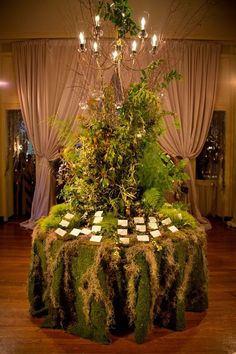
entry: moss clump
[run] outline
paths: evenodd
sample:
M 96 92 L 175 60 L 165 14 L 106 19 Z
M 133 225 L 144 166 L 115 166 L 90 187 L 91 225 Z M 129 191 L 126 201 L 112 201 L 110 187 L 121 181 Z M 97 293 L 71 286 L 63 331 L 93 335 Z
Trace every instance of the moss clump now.
M 135 341 L 142 344 L 148 331 L 154 323 L 177 330 L 183 330 L 185 323 L 185 307 L 193 311 L 204 311 L 207 307 L 207 288 L 206 243 L 205 234 L 197 230 L 185 229 L 175 233 L 167 233 L 149 243 L 133 242 L 127 247 L 119 246 L 109 240 L 105 241 L 98 245 L 89 244 L 86 235 L 75 239 L 58 238 L 53 232 L 43 232 L 38 226 L 34 233 L 32 252 L 32 261 L 29 276 L 28 292 L 30 304 L 30 312 L 34 315 L 48 315 L 43 323 L 43 327 L 58 328 L 63 328 L 71 333 L 103 343 L 110 343 L 109 332 L 111 327 L 117 329 L 135 326 Z
M 196 219 L 190 214 L 185 210 L 180 209 L 176 207 L 177 208 L 172 207 L 172 205 L 168 204 L 164 204 L 164 206 L 159 210 L 159 214 L 163 215 L 165 217 L 169 217 L 177 228 L 189 228 L 196 229 L 197 225 L 198 225 Z
M 150 287 L 151 287 L 148 264 L 145 259 L 144 255 L 140 254 L 136 256 L 136 262 L 140 269 L 140 273 L 137 285 L 137 299 L 136 308 L 135 331 L 135 339 L 137 343 L 141 344 L 146 336 L 149 328 L 150 322 L 150 318 L 151 296 L 151 291 Z

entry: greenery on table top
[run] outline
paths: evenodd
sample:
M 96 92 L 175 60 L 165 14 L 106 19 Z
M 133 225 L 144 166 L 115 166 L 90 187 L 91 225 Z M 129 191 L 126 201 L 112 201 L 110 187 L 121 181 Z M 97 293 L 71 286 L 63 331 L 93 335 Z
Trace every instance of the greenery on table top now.
M 145 213 L 153 212 L 165 202 L 165 191 L 174 189 L 173 180 L 180 184 L 187 177 L 182 171 L 182 162 L 176 166 L 168 155 L 164 154 L 157 141 L 164 129 L 163 118 L 167 113 L 163 110 L 160 97 L 158 93 L 163 84 L 168 81 L 169 75 L 165 76 L 162 82 L 154 87 L 150 85 L 154 71 L 161 65 L 162 61 L 155 61 L 147 69 L 142 71 L 140 81 L 130 86 L 127 91 L 122 107 L 117 108 L 115 95 L 112 86 L 107 86 L 104 90 L 104 95 L 100 101 L 90 100 L 88 114 L 90 119 L 85 123 L 81 122 L 82 128 L 79 140 L 82 145 L 78 148 L 73 145 L 67 147 L 64 151 L 64 157 L 69 167 L 69 175 L 64 186 L 63 197 L 79 214 L 94 212 L 99 209 L 108 212 L 113 212 L 115 216 L 127 217 Z M 158 198 L 157 202 L 153 204 L 147 196 L 154 191 Z

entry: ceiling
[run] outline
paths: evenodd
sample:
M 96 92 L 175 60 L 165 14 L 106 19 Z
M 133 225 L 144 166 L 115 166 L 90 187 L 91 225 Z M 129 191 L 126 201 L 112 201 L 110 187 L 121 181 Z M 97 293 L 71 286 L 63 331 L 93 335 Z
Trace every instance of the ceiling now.
M 130 4 L 133 9 L 134 18 L 138 21 L 144 16 L 148 18 L 147 29 L 149 33 L 157 32 L 168 38 L 184 38 L 218 40 L 236 42 L 236 0 L 147 0 L 143 1 L 137 0 L 130 0 Z M 5 41 L 9 41 L 18 39 L 41 38 L 75 38 L 80 30 L 88 31 L 91 20 L 90 10 L 86 9 L 90 0 L 1 0 L 0 7 L 0 40 Z M 110 33 L 104 33 L 109 36 Z

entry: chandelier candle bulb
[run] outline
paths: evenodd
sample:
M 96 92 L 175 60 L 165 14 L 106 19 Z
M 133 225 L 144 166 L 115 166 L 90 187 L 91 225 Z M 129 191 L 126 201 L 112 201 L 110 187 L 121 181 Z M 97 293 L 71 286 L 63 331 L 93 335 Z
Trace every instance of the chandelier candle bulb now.
M 137 52 L 137 43 L 135 39 L 132 43 L 132 52 L 135 53 Z
M 118 51 L 116 50 L 115 49 L 112 53 L 112 58 L 114 62 L 115 60 L 115 63 L 118 59 Z
M 80 44 L 80 49 L 78 49 L 82 52 L 84 52 L 86 50 L 85 45 L 86 41 L 84 35 L 84 33 L 80 32 L 79 36 Z
M 152 37 L 151 42 L 153 48 L 156 48 L 157 46 L 157 36 L 155 33 Z
M 96 28 L 99 28 L 100 26 L 100 17 L 101 16 L 97 15 L 95 17 L 95 24 Z
M 98 53 L 98 43 L 96 41 L 93 43 L 93 47 L 94 53 Z
M 144 31 L 145 29 L 145 27 L 146 21 L 144 17 L 142 17 L 141 22 L 141 30 Z

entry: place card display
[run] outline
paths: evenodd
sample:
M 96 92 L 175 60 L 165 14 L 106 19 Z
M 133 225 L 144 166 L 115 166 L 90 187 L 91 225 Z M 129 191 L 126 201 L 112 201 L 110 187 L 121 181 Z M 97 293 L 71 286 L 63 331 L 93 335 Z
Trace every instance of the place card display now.
M 144 218 L 142 217 L 134 217 L 134 223 L 137 224 L 144 224 L 145 222 Z
M 155 238 L 161 236 L 161 232 L 158 230 L 154 230 L 156 231 L 151 231 L 150 234 Z
M 147 235 L 137 235 L 137 240 L 140 241 L 145 242 L 149 242 L 149 236 Z
M 158 226 L 156 222 L 149 222 L 148 225 L 149 229 L 153 230 L 158 229 Z
M 98 224 L 102 222 L 103 221 L 103 217 L 99 216 L 95 216 L 94 219 L 93 223 L 96 224 Z
M 177 229 L 175 226 L 171 226 L 167 228 L 172 232 L 173 232 L 173 233 L 178 231 L 178 227 Z
M 63 237 L 64 236 L 65 236 L 67 232 L 64 230 L 60 228 L 57 228 L 55 231 L 56 234 Z
M 117 231 L 118 235 L 125 236 L 129 235 L 128 234 L 128 230 L 126 229 L 117 229 Z
M 62 219 L 64 220 L 60 220 L 62 221 L 58 224 L 63 227 L 68 227 L 70 223 L 69 221 Z
M 156 217 L 149 217 L 148 219 L 150 223 L 156 223 L 157 221 Z
M 142 232 L 146 232 L 146 225 L 142 225 L 138 224 L 136 226 L 136 231 Z
M 119 240 L 119 242 L 125 245 L 128 245 L 130 241 L 131 240 L 127 237 L 120 237 Z
M 92 228 L 92 232 L 97 233 L 101 231 L 101 226 L 99 225 L 93 225 Z
M 95 242 L 100 243 L 102 239 L 102 236 L 100 235 L 92 235 L 90 239 L 91 242 Z
M 118 226 L 124 227 L 128 227 L 128 220 L 122 219 L 118 219 Z
M 96 211 L 94 215 L 96 217 L 101 217 L 103 213 L 103 211 Z
M 77 236 L 81 233 L 81 230 L 76 228 L 73 228 L 70 233 L 70 235 Z
M 82 234 L 87 235 L 91 234 L 91 230 L 87 228 L 83 228 L 81 231 Z
M 74 214 L 68 213 L 63 217 L 68 220 L 72 220 L 75 216 Z
M 162 224 L 165 225 L 170 225 L 172 221 L 171 220 L 169 217 L 167 218 L 163 220 L 162 219 Z

